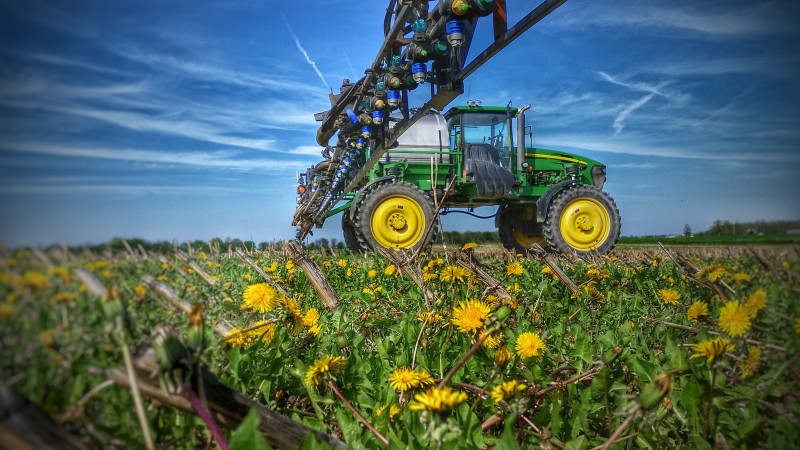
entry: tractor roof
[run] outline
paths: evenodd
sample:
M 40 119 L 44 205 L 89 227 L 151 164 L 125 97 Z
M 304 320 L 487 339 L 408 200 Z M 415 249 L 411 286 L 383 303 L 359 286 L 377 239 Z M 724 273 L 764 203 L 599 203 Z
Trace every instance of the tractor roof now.
M 461 105 L 459 106 L 455 106 L 449 109 L 444 115 L 445 119 L 448 120 L 455 115 L 461 113 L 501 113 L 505 114 L 508 108 L 504 106 L 480 106 L 482 105 L 475 106 Z M 512 114 L 516 116 L 518 108 L 510 108 Z

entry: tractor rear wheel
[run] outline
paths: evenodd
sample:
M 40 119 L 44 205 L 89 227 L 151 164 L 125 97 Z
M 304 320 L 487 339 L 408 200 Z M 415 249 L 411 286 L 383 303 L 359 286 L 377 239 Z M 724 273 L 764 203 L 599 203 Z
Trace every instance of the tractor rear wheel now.
M 431 242 L 434 230 L 428 231 L 433 228 L 433 223 L 435 214 L 433 202 L 427 194 L 416 186 L 407 182 L 394 182 L 377 187 L 369 193 L 358 209 L 356 225 L 358 229 L 356 233 L 363 248 L 375 248 L 379 246 L 395 249 L 409 249 L 416 250 L 426 246 Z
M 513 208 L 508 208 L 502 206 L 498 213 L 500 218 L 498 228 L 498 232 L 501 243 L 506 248 L 521 254 L 526 254 L 530 249 L 533 244 L 537 243 L 546 248 L 547 247 L 545 239 L 541 231 L 541 227 L 537 227 L 535 223 L 536 212 L 535 207 Z M 538 228 L 539 232 L 534 232 Z
M 585 253 L 596 252 L 602 254 L 608 254 L 614 247 L 619 237 L 621 222 L 618 209 L 613 199 L 605 193 L 593 186 L 581 185 L 568 188 L 560 192 L 549 205 L 547 216 L 544 225 L 544 233 L 548 246 L 554 251 L 560 253 Z

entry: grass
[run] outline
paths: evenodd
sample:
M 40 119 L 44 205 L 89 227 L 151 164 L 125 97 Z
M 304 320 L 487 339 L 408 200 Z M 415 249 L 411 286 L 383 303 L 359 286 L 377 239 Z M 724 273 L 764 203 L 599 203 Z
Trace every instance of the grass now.
M 328 251 L 311 255 L 335 288 L 341 307 L 329 311 L 295 263 L 278 251 L 250 252 L 250 256 L 288 295 L 262 287 L 244 304 L 245 292 L 263 281 L 253 267 L 231 253 L 191 253 L 194 270 L 178 254 L 80 253 L 40 255 L 25 249 L 5 255 L 0 263 L 0 341 L 0 375 L 5 383 L 27 396 L 88 446 L 112 448 L 143 447 L 145 440 L 130 391 L 108 383 L 105 371 L 122 367 L 125 347 L 136 355 L 155 344 L 157 335 L 172 335 L 187 354 L 179 365 L 162 366 L 162 376 L 188 384 L 192 370 L 210 370 L 232 388 L 306 426 L 346 442 L 351 448 L 379 448 L 384 439 L 401 448 L 517 448 L 521 445 L 576 449 L 597 447 L 710 448 L 722 441 L 731 448 L 793 448 L 800 442 L 797 361 L 800 348 L 800 265 L 796 246 L 758 247 L 758 258 L 745 247 L 681 247 L 669 244 L 670 256 L 658 247 L 637 247 L 593 260 L 557 258 L 556 263 L 579 288 L 573 295 L 542 260 L 511 256 L 498 249 L 481 246 L 471 251 L 501 289 L 493 292 L 467 270 L 455 270 L 459 245 L 424 256 L 412 265 L 433 295 L 430 309 L 420 288 L 384 259 Z M 156 444 L 189 449 L 213 445 L 207 421 L 145 398 L 145 422 Z M 222 430 L 232 448 L 266 448 L 252 416 L 237 430 Z M 148 275 L 171 288 L 187 306 L 202 305 L 202 326 L 152 287 Z M 91 272 L 112 294 L 103 299 L 92 293 L 75 275 L 78 268 Z M 749 309 L 733 318 L 721 314 L 733 302 Z M 690 306 L 705 303 L 707 314 L 689 317 Z M 545 348 L 533 347 L 531 334 L 539 338 Z M 728 345 L 714 347 L 709 341 L 726 339 Z M 323 444 L 307 441 L 303 448 L 318 448 Z M 419 374 L 402 378 L 405 368 Z

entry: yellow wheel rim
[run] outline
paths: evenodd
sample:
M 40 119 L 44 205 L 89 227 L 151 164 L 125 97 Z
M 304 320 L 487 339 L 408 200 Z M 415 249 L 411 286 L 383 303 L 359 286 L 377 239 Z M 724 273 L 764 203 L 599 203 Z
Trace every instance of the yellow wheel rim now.
M 544 246 L 545 240 L 543 236 L 539 235 L 529 235 L 525 233 L 519 229 L 514 229 L 512 234 L 515 241 L 519 246 L 528 249 L 535 243 L 537 243 Z
M 565 208 L 561 215 L 560 222 L 560 228 L 562 236 L 567 244 L 578 250 L 588 250 L 599 247 L 608 239 L 611 228 L 611 222 L 609 214 L 605 206 L 594 198 L 580 197 L 571 201 Z
M 425 231 L 426 223 L 424 211 L 418 203 L 410 197 L 399 195 L 395 195 L 386 198 L 377 205 L 371 217 L 371 230 L 376 242 L 387 248 L 410 248 L 419 242 Z

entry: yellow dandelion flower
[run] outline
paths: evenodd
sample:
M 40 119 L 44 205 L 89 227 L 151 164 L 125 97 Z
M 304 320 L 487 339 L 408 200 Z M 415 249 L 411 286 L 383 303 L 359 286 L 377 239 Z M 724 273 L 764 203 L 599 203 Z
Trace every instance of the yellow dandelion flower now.
M 57 266 L 48 270 L 48 272 L 51 276 L 59 278 L 65 283 L 70 283 L 72 279 L 71 274 L 68 268 L 64 266 Z
M 494 356 L 495 364 L 502 367 L 509 363 L 513 356 L 513 355 L 507 347 L 503 347 L 496 351 Z
M 141 285 L 137 285 L 134 289 L 134 292 L 137 297 L 141 298 L 145 296 L 147 292 L 147 290 L 145 286 Z
M 341 372 L 346 366 L 346 359 L 341 356 L 330 356 L 316 361 L 307 368 L 305 379 L 305 383 L 311 387 L 315 387 L 328 380 L 328 378 Z
M 388 406 L 388 416 L 390 420 L 393 420 L 401 411 L 399 407 L 393 404 L 389 405 L 384 405 L 378 408 L 375 412 L 375 416 L 381 416 Z
M 516 354 L 521 358 L 527 358 L 537 356 L 541 353 L 543 353 L 546 347 L 543 341 L 536 332 L 526 332 L 517 337 L 516 345 L 515 346 Z
M 243 302 L 241 306 L 241 310 L 252 310 L 258 313 L 265 313 L 271 311 L 275 306 L 277 302 L 277 295 L 275 289 L 271 287 L 268 283 L 256 283 L 258 284 L 248 285 L 243 294 Z
M 247 346 L 251 344 L 255 341 L 256 337 L 248 333 L 243 332 L 243 329 L 239 327 L 236 327 L 231 329 L 228 333 L 225 338 L 225 342 L 232 346 L 238 347 L 242 347 Z
M 721 278 L 726 272 L 725 266 L 717 265 L 711 265 L 713 266 L 708 266 L 700 270 L 697 274 L 697 278 L 704 278 L 711 282 L 715 282 Z
M 347 266 L 347 261 L 344 259 L 339 259 L 337 263 L 338 266 L 343 268 Z
M 591 281 L 582 286 L 584 290 L 591 300 L 597 303 L 601 303 L 605 301 L 605 296 L 600 291 L 597 287 L 594 281 Z
M 352 268 L 347 268 L 346 275 L 348 277 L 352 276 L 353 273 Z
M 465 302 L 459 302 L 459 305 L 453 310 L 452 317 L 452 322 L 460 331 L 473 334 L 483 326 L 484 321 L 491 316 L 491 310 L 488 304 L 482 301 L 472 299 Z
M 679 303 L 680 295 L 677 290 L 673 289 L 662 289 L 658 291 L 658 295 L 662 301 L 666 304 L 671 305 L 678 305 Z
M 197 255 L 197 258 L 200 260 L 205 260 L 207 259 L 207 255 L 204 251 L 200 251 Z
M 48 348 L 52 348 L 55 343 L 55 337 L 56 331 L 53 327 L 48 329 L 44 330 L 38 334 L 38 338 L 43 347 Z
M 385 275 L 390 276 L 395 274 L 397 269 L 396 270 L 396 266 L 394 264 L 390 264 L 385 268 L 384 273 Z
M 0 320 L 3 320 L 9 317 L 13 314 L 13 305 L 9 303 L 5 303 L 5 304 L 0 305 Z
M 444 262 L 442 258 L 438 258 L 428 262 L 425 267 L 425 269 L 430 270 L 441 266 L 445 263 Z
M 735 273 L 730 276 L 731 280 L 739 282 L 749 282 L 751 281 L 750 277 L 747 273 L 740 272 L 736 273 Z
M 426 322 L 430 324 L 441 322 L 444 318 L 443 314 L 433 311 L 424 311 L 417 313 L 416 320 L 420 322 Z
M 752 294 L 751 294 L 746 302 L 745 301 L 744 307 L 747 312 L 749 318 L 754 319 L 759 311 L 765 307 L 767 302 L 767 292 L 763 289 L 759 289 Z
M 745 307 L 741 305 L 738 301 L 729 301 L 721 309 L 718 321 L 720 328 L 732 337 L 736 337 L 742 335 L 748 331 L 751 324 L 749 314 Z
M 74 301 L 77 296 L 77 294 L 69 292 L 59 292 L 54 295 L 52 299 L 53 303 L 64 303 Z
M 242 278 L 243 278 L 244 281 L 251 281 L 252 278 L 250 274 L 244 274 Z
M 514 396 L 518 393 L 526 389 L 526 385 L 515 380 L 504 382 L 494 387 L 491 392 L 491 398 L 497 403 Z
M 708 306 L 705 302 L 697 301 L 692 304 L 689 308 L 687 312 L 687 317 L 689 321 L 694 322 L 698 322 L 700 318 L 708 315 Z
M 400 392 L 405 392 L 414 389 L 427 386 L 433 384 L 433 379 L 427 371 L 423 370 L 415 370 L 409 367 L 401 367 L 394 370 L 388 379 L 390 386 L 394 389 Z
M 761 353 L 761 349 L 758 347 L 749 347 L 748 350 L 748 354 L 745 360 L 739 364 L 739 369 L 742 379 L 748 378 L 750 376 L 757 370 L 760 363 Z
M 275 261 L 274 260 L 268 268 L 264 267 L 265 272 L 272 272 L 276 271 L 278 267 L 278 263 Z
M 294 261 L 290 259 L 285 263 L 285 267 L 288 273 L 290 273 L 290 274 L 295 272 L 295 265 Z
M 462 251 L 468 251 L 473 249 L 476 247 L 476 243 L 474 242 L 469 242 L 464 244 L 463 244 L 461 248 Z
M 260 338 L 265 345 L 269 345 L 273 339 L 277 328 L 274 323 L 269 323 L 265 320 L 259 320 L 248 328 L 253 328 L 247 333 L 249 338 L 253 342 Z
M 301 307 L 299 303 L 296 299 L 288 297 L 282 297 L 280 302 L 289 314 L 287 316 L 287 327 L 292 333 L 296 334 L 303 330 L 304 323 L 304 315 Z
M 22 276 L 22 283 L 23 287 L 27 287 L 36 292 L 40 292 L 47 288 L 48 280 L 46 276 L 42 273 L 33 271 L 25 271 Z
M 159 281 L 163 281 L 162 282 L 167 280 L 167 276 L 162 274 L 160 275 L 159 275 L 155 278 Z
M 484 348 L 495 349 L 499 347 L 502 343 L 502 335 L 497 334 L 491 334 L 487 336 L 482 345 Z M 484 330 L 481 334 L 481 338 L 488 333 Z
M 539 272 L 543 275 L 548 275 L 552 278 L 554 279 L 558 279 L 557 275 L 555 274 L 549 266 L 546 266 Z
M 316 308 L 310 308 L 303 317 L 303 326 L 310 328 L 318 323 L 320 318 L 320 314 Z
M 374 269 L 370 269 L 367 274 L 369 278 L 373 278 L 377 275 L 377 271 Z
M 332 262 L 328 260 L 326 260 L 322 262 L 322 266 L 326 268 L 330 267 L 332 266 Z
M 467 399 L 466 393 L 459 391 L 454 391 L 448 386 L 441 388 L 434 387 L 423 393 L 415 395 L 415 401 L 411 402 L 409 406 L 411 410 L 420 411 L 427 411 L 437 413 L 447 412 Z
M 709 364 L 717 357 L 722 355 L 727 352 L 735 350 L 735 345 L 728 339 L 716 337 L 718 338 L 707 339 L 696 344 L 692 344 L 691 347 L 694 353 L 690 358 L 706 357 Z
M 602 269 L 602 270 L 595 268 L 590 268 L 586 273 L 586 277 L 595 279 L 599 280 L 608 278 L 610 277 L 610 273 L 608 269 Z
M 427 282 L 428 281 L 439 278 L 439 275 L 435 274 L 437 273 L 428 272 L 424 272 L 423 275 L 423 280 Z
M 522 265 L 522 264 L 517 261 L 512 261 L 514 262 L 509 263 L 506 268 L 506 274 L 509 275 L 521 275 L 524 273 L 524 269 Z
M 469 277 L 470 272 L 457 265 L 448 265 L 442 269 L 439 277 L 441 281 L 448 282 L 463 281 Z

